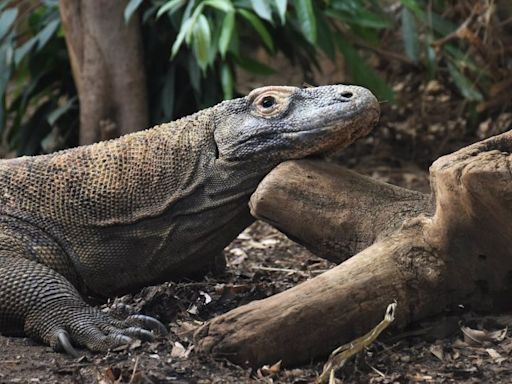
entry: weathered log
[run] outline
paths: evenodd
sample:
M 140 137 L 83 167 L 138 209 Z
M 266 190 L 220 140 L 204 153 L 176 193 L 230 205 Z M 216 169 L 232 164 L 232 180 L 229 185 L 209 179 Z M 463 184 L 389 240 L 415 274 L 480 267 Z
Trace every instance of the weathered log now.
M 360 175 L 337 164 L 310 160 L 284 162 L 262 181 L 251 199 L 250 205 L 253 216 L 269 223 L 316 254 L 334 262 L 339 263 L 359 252 L 399 228 L 405 219 L 417 216 L 422 213 L 433 213 L 432 196 L 374 180 L 369 177 Z
M 332 165 L 301 161 L 285 163 L 267 176 L 251 201 L 253 213 L 276 225 L 291 236 L 327 258 L 335 259 L 338 251 L 341 260 L 375 240 L 374 244 L 326 273 L 282 293 L 235 309 L 208 322 L 196 334 L 198 349 L 227 357 L 234 362 L 256 366 L 281 360 L 287 365 L 303 363 L 327 354 L 337 346 L 365 333 L 380 320 L 387 305 L 395 298 L 398 302 L 395 326 L 402 327 L 414 321 L 459 304 L 479 309 L 497 308 L 509 304 L 512 287 L 512 223 L 509 219 L 512 212 L 512 133 L 508 132 L 438 159 L 430 169 L 435 214 L 426 196 L 379 183 Z M 331 249 L 328 241 L 320 245 L 324 236 L 349 246 Z

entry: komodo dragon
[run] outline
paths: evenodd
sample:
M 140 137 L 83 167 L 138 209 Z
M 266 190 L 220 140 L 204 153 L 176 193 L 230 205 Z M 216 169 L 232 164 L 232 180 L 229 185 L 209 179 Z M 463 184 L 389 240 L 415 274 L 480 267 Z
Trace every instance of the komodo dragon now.
M 104 351 L 135 338 L 149 339 L 166 328 L 155 319 L 140 314 L 120 320 L 86 303 L 82 297 L 109 297 L 135 291 L 141 287 L 170 280 L 177 276 L 206 272 L 217 254 L 253 221 L 248 208 L 249 197 L 266 174 L 281 162 L 340 149 L 369 132 L 379 117 L 379 103 L 369 91 L 360 87 L 336 85 L 306 88 L 272 86 L 255 89 L 246 97 L 227 101 L 176 121 L 109 141 L 62 151 L 52 154 L 0 161 L 0 331 L 6 334 L 23 333 L 73 355 L 77 353 L 72 344 L 84 346 L 92 351 Z

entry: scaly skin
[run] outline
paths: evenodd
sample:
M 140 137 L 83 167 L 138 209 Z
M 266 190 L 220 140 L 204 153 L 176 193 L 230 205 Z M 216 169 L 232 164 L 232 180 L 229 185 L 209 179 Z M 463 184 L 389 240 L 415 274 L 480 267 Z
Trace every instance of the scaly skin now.
M 111 297 L 184 275 L 205 273 L 214 263 L 215 257 L 252 221 L 247 204 L 250 196 L 264 176 L 281 162 L 341 149 L 371 130 L 379 116 L 379 106 L 374 96 L 364 88 L 349 86 L 326 86 L 317 88 L 267 87 L 256 89 L 246 97 L 227 101 L 183 119 L 109 141 L 63 151 L 53 154 L 0 161 L 0 331 L 15 333 L 21 331 L 59 349 L 74 353 L 70 341 L 96 351 L 101 351 L 127 342 L 133 337 L 148 339 L 154 334 L 146 329 L 163 332 L 162 326 L 153 319 L 138 315 L 119 322 L 83 302 L 81 295 Z

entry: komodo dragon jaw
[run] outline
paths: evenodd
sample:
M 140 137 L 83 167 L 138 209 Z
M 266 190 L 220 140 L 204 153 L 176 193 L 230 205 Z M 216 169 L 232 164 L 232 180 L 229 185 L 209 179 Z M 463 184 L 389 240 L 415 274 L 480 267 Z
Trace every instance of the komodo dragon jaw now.
M 77 356 L 72 344 L 77 344 L 94 351 L 104 351 L 129 342 L 132 338 L 149 339 L 165 332 L 165 327 L 155 319 L 137 314 L 119 320 L 85 303 L 82 297 L 89 294 L 110 297 L 202 269 L 253 220 L 248 209 L 249 198 L 265 175 L 281 162 L 340 149 L 369 132 L 379 116 L 379 105 L 372 93 L 360 87 L 337 85 L 303 89 L 292 87 L 267 87 L 256 89 L 246 97 L 228 101 L 179 120 L 113 140 L 45 155 L 0 161 L 0 332 L 17 333 L 21 332 Z
M 279 162 L 342 149 L 361 137 L 369 133 L 378 121 L 380 110 L 379 102 L 370 91 L 362 87 L 342 85 L 331 85 L 304 89 L 284 86 L 271 86 L 255 89 L 247 97 L 220 104 L 219 113 L 216 114 L 216 124 L 214 135 L 220 157 L 229 161 L 257 160 L 262 161 Z

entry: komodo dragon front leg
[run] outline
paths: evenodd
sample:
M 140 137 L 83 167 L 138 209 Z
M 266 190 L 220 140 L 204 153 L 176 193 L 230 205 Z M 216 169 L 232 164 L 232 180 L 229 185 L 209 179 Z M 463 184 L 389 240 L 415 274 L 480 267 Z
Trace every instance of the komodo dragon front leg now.
M 0 301 L 2 305 L 0 316 L 0 328 L 5 329 L 7 333 L 18 333 L 21 324 L 25 334 L 40 340 L 58 350 L 63 349 L 74 357 L 79 355 L 71 345 L 70 339 L 93 351 L 103 351 L 130 342 L 134 337 L 149 341 L 155 337 L 153 331 L 164 333 L 166 328 L 158 321 L 148 316 L 136 315 L 130 316 L 124 320 L 118 320 L 85 303 L 76 289 L 68 280 L 58 273 L 42 264 L 26 259 L 15 257 L 4 252 L 0 257 Z
M 41 156 L 25 157 L 0 161 L 0 332 L 22 331 L 59 349 L 63 348 L 75 355 L 71 342 L 100 352 L 127 342 L 133 337 L 148 339 L 163 331 L 163 326 L 154 319 L 138 315 L 119 321 L 86 304 L 80 295 L 113 297 L 181 276 L 203 272 L 213 264 L 212 260 L 252 221 L 248 206 L 249 198 L 265 175 L 283 161 L 339 150 L 370 131 L 378 119 L 380 106 L 372 93 L 362 87 L 335 85 L 303 89 L 292 87 L 265 87 L 253 90 L 247 97 L 229 100 L 185 118 L 113 140 Z

